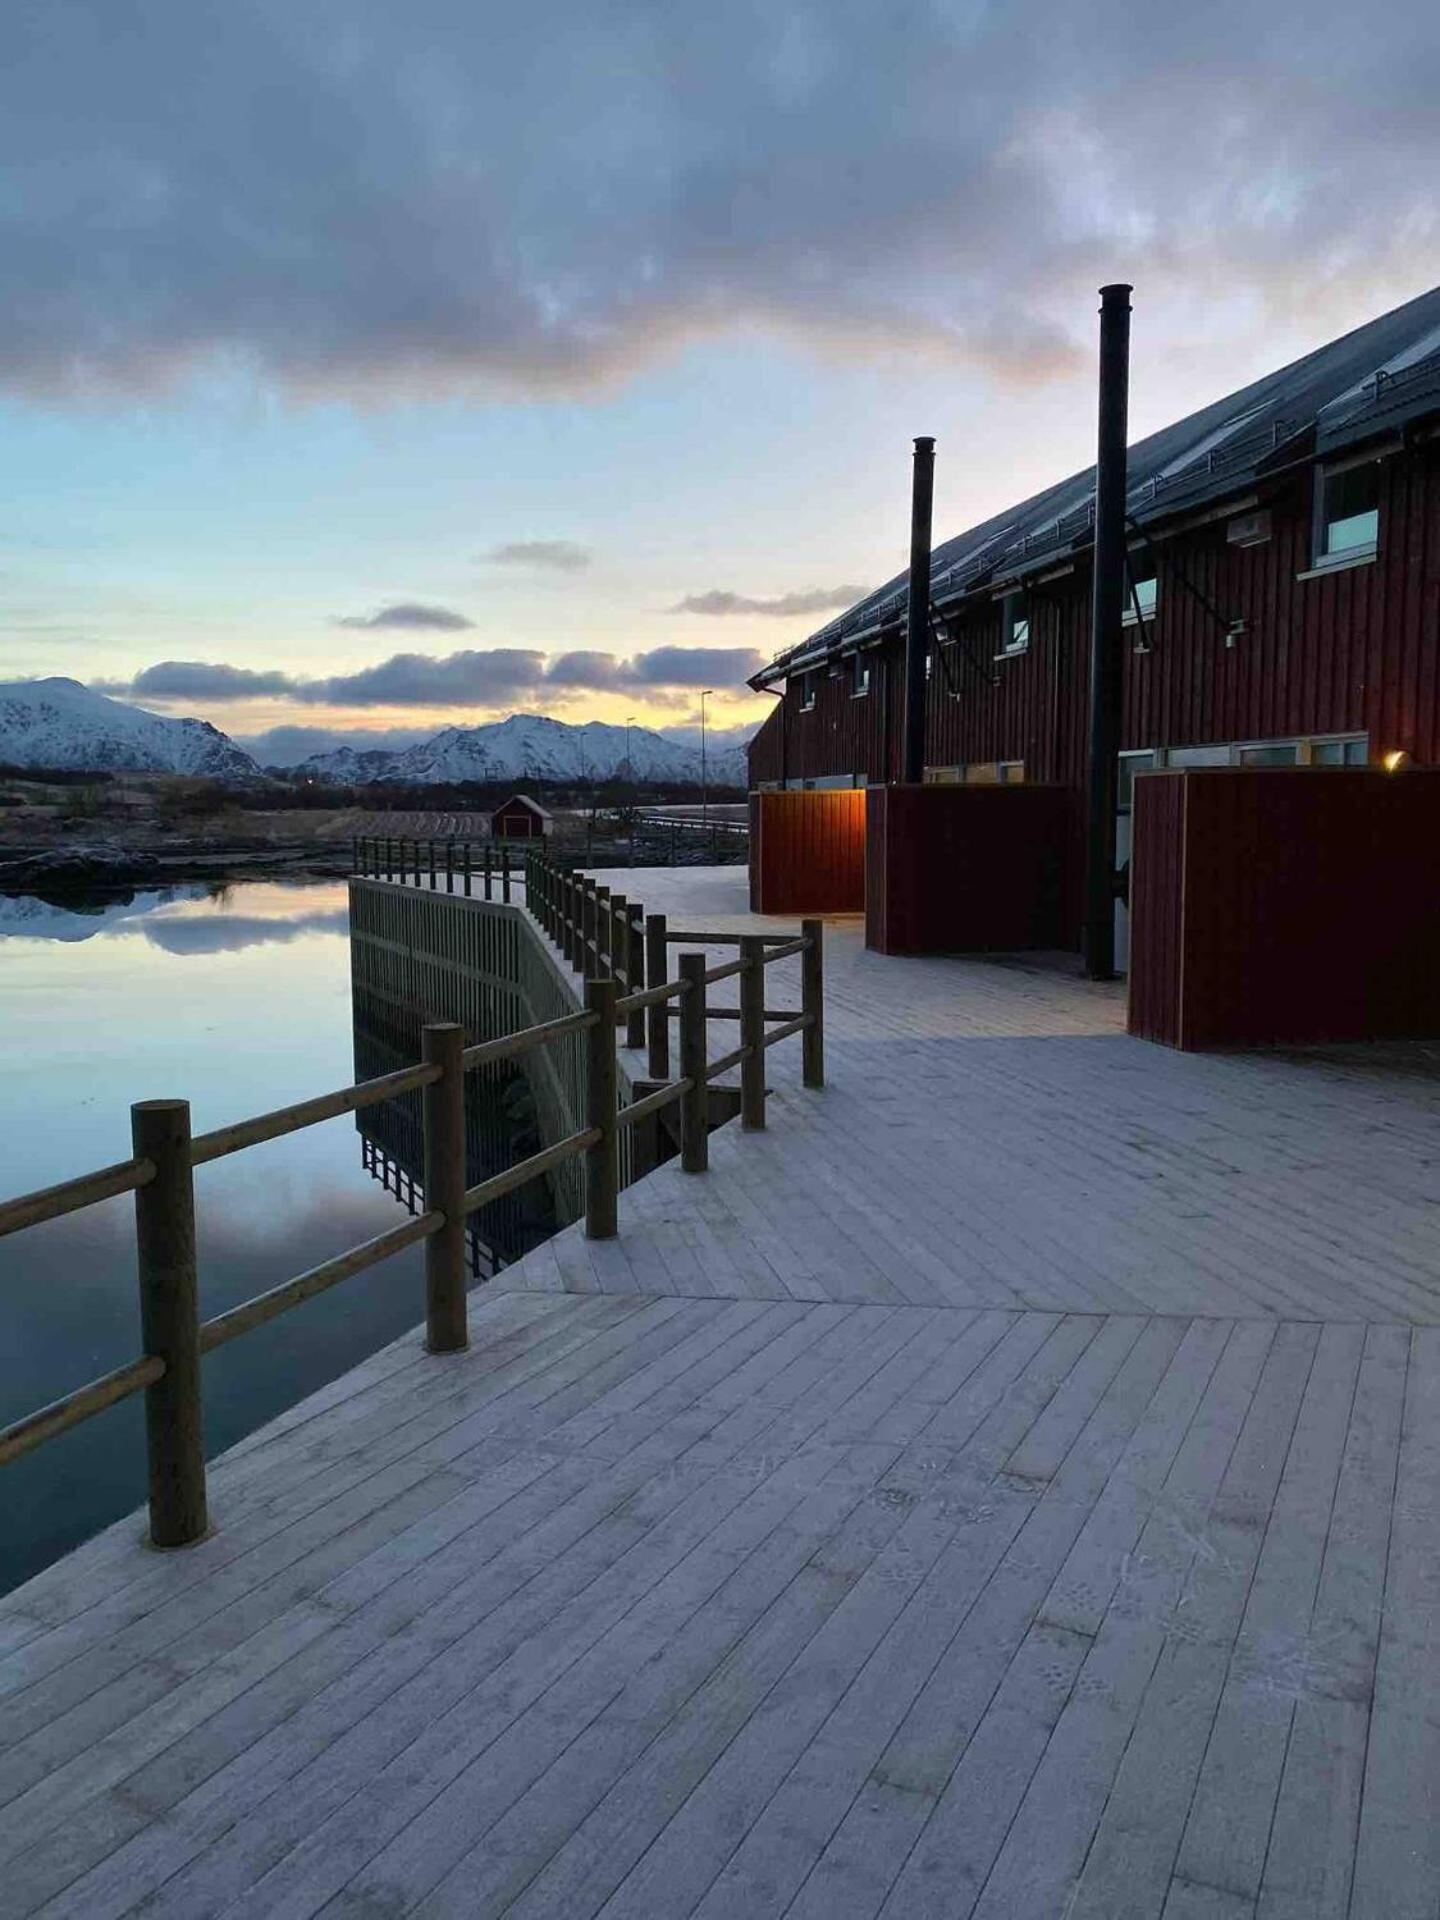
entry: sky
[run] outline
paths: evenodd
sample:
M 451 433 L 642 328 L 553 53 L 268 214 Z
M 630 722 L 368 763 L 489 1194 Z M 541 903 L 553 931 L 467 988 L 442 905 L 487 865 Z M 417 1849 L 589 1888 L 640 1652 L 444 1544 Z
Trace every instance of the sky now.
M 385 745 L 523 710 L 692 731 L 704 688 L 716 732 L 748 730 L 769 708 L 745 677 L 905 564 L 911 436 L 935 434 L 937 541 L 1088 463 L 1093 454 L 1096 287 L 1133 282 L 1131 436 L 1151 431 L 1440 281 L 1440 14 L 1405 0 L 1384 13 L 1293 0 L 1178 8 L 1050 0 L 755 0 L 550 0 L 522 9 L 479 0 L 11 0 L 0 26 L 0 439 L 9 479 L 0 527 L 0 678 L 64 674 L 166 713 L 195 713 L 286 758 L 344 737 Z

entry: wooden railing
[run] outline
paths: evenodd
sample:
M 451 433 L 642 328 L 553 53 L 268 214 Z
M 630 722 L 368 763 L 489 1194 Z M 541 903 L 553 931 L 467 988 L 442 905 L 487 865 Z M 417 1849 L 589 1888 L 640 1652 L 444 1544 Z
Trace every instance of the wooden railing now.
M 518 870 L 508 842 L 472 842 L 450 838 L 419 839 L 405 836 L 358 836 L 353 843 L 353 864 L 356 875 L 406 883 L 452 894 L 509 902 L 512 896 L 512 876 Z
M 209 1532 L 201 1379 L 203 1355 L 418 1242 L 425 1242 L 425 1336 L 430 1352 L 455 1352 L 468 1347 L 466 1221 L 469 1215 L 576 1154 L 585 1156 L 585 1234 L 604 1239 L 617 1233 L 618 1131 L 678 1104 L 681 1168 L 702 1173 L 708 1166 L 708 1086 L 723 1073 L 740 1066 L 742 1127 L 765 1127 L 764 1051 L 797 1032 L 803 1036 L 805 1086 L 823 1086 L 822 923 L 805 921 L 800 937 L 668 934 L 663 916 L 648 916 L 594 882 L 534 855 L 526 862 L 529 911 L 586 973 L 584 1010 L 469 1047 L 455 1022 L 425 1025 L 419 1064 L 195 1136 L 186 1099 L 145 1100 L 131 1106 L 132 1158 L 0 1205 L 0 1237 L 133 1192 L 143 1354 L 0 1430 L 0 1467 L 128 1397 L 144 1392 L 150 1533 L 157 1548 L 190 1545 Z M 208 1320 L 200 1320 L 193 1169 L 256 1145 L 418 1090 L 422 1095 L 424 1212 Z M 465 1074 L 582 1032 L 587 1035 L 586 1125 L 501 1173 L 466 1188 Z M 622 1021 L 633 1044 L 648 1043 L 650 1076 L 664 1083 L 623 1107 L 617 1101 L 616 1029 Z M 776 1013 L 764 1007 L 764 967 L 798 953 L 802 959 L 802 1009 Z M 676 979 L 668 979 L 667 947 L 681 941 L 740 945 L 739 959 L 707 969 L 703 952 L 682 952 Z M 738 1018 L 741 1045 L 717 1061 L 707 1060 L 707 1021 Z M 741 981 L 739 1009 L 708 1008 L 708 987 L 733 975 Z M 679 1077 L 669 1076 L 669 1022 L 679 1021 Z

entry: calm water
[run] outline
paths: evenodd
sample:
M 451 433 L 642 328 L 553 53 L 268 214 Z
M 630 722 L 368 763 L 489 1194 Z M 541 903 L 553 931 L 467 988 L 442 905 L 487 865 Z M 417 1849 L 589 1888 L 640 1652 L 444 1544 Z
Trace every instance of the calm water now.
M 354 1077 L 345 885 L 240 883 L 219 894 L 196 886 L 146 893 L 82 913 L 32 900 L 0 900 L 0 1195 L 24 1192 L 128 1156 L 131 1101 L 186 1096 L 197 1132 L 348 1083 Z M 210 1316 L 397 1222 L 397 1202 L 364 1170 L 354 1117 L 345 1117 L 202 1168 L 195 1175 L 203 1314 Z M 126 1196 L 0 1241 L 0 1424 L 139 1354 L 131 1198 Z M 207 1448 L 213 1454 L 423 1318 L 422 1255 L 417 1247 L 207 1357 L 205 1368 Z M 144 1500 L 142 1411 L 138 1399 L 109 1411 L 0 1472 L 0 1592 Z

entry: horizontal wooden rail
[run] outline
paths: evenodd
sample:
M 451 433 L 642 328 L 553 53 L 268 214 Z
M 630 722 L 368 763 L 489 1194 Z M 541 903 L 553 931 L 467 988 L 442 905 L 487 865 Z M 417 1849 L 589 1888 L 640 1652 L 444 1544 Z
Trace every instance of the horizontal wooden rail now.
M 625 1014 L 660 1005 L 668 1000 L 681 998 L 687 990 L 684 981 L 674 980 L 638 991 L 617 1001 L 617 1014 Z M 672 1009 L 672 1017 L 678 1017 L 678 1009 Z
M 137 1189 L 154 1178 L 156 1168 L 148 1159 L 133 1158 L 0 1204 L 0 1237 Z
M 747 963 L 743 958 L 727 963 L 723 963 L 706 971 L 705 978 L 707 985 L 712 985 L 727 978 L 739 975 L 745 971 Z
M 772 946 L 764 955 L 765 965 L 796 955 L 802 954 L 807 950 L 809 943 L 805 937 L 799 937 L 779 945 Z
M 423 1213 L 201 1324 L 199 1332 L 201 1353 L 208 1352 L 267 1322 L 293 1307 L 437 1232 L 446 1216 L 436 1211 Z
M 785 1039 L 802 1032 L 812 1025 L 812 1016 L 804 1013 L 791 1019 L 784 1024 L 767 1033 L 761 1043 L 762 1047 L 767 1049 Z
M 467 1214 L 502 1197 L 565 1161 L 597 1144 L 601 1136 L 599 1128 L 589 1127 L 568 1135 L 562 1140 L 467 1190 L 464 1197 L 464 1209 Z
M 20 1457 L 45 1441 L 158 1381 L 165 1371 L 163 1360 L 145 1355 L 97 1379 L 0 1430 L 0 1466 Z
M 707 1007 L 707 1019 L 713 1021 L 738 1021 L 742 1019 L 742 1011 L 737 1007 Z M 766 1008 L 762 1014 L 765 1021 L 788 1021 L 800 1017 L 800 1010 L 777 1010 Z M 669 1016 L 672 1020 L 681 1017 L 677 1009 L 669 1009 Z
M 439 1068 L 420 1064 L 194 1137 L 191 1144 L 191 1165 L 201 1165 L 349 1112 L 358 1111 L 430 1085 L 441 1077 Z
M 623 1127 L 633 1125 L 675 1103 L 690 1091 L 691 1084 L 688 1078 L 670 1082 L 646 1096 L 619 1109 L 616 1118 L 616 1126 Z
M 480 1066 L 513 1058 L 568 1034 L 581 1033 L 596 1024 L 596 1016 L 589 1012 L 578 1012 L 527 1028 L 491 1041 L 479 1043 L 464 1050 L 461 1057 L 464 1069 L 468 1071 Z
M 738 945 L 742 939 L 755 938 L 768 945 L 790 942 L 796 937 L 786 933 L 762 933 L 754 935 L 724 932 L 702 931 L 675 931 L 667 929 L 665 936 L 666 944 L 709 945 L 713 946 Z
M 738 1048 L 708 1064 L 704 1075 L 707 1082 L 740 1065 L 752 1056 L 752 1048 L 747 1045 Z

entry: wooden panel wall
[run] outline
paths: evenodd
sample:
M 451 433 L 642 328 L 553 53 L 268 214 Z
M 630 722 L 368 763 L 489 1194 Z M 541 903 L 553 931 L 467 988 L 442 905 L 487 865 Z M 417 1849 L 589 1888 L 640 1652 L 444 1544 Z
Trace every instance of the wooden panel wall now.
M 1135 653 L 1133 629 L 1126 633 L 1124 745 L 1129 749 L 1366 730 L 1375 752 L 1402 747 L 1424 764 L 1440 761 L 1440 444 L 1432 440 L 1383 460 L 1380 549 L 1375 563 L 1307 579 L 1312 476 L 1308 468 L 1269 484 L 1273 538 L 1250 549 L 1227 544 L 1224 518 L 1157 542 L 1158 608 L 1147 634 L 1150 652 Z M 1028 779 L 1081 787 L 1086 763 L 1091 560 L 1081 553 L 1071 573 L 1033 590 L 1029 652 L 999 661 L 999 611 L 995 602 L 981 603 L 965 616 L 958 646 L 945 649 L 928 686 L 926 759 L 932 765 L 1023 759 Z M 871 695 L 855 701 L 848 676 L 815 678 L 815 710 L 804 713 L 798 681 L 786 694 L 784 772 L 779 771 L 780 720 L 766 724 L 754 777 L 794 779 L 846 773 L 884 781 L 897 772 L 903 657 L 898 635 L 875 653 Z M 1229 620 L 1243 619 L 1246 632 L 1226 645 Z
M 858 913 L 864 911 L 866 793 L 864 789 L 754 793 L 751 797 L 751 827 L 750 904 L 753 911 L 765 913 Z
M 1137 908 L 1131 935 L 1131 1032 L 1189 1049 L 1440 1035 L 1440 773 L 1329 772 L 1322 770 L 1217 769 L 1152 778 L 1137 783 L 1135 862 Z
M 1054 948 L 1067 944 L 1066 885 L 1073 797 L 1065 788 L 1050 786 L 927 786 L 878 787 L 870 796 L 866 860 L 867 946 L 887 954 L 950 953 Z
M 1178 772 L 1148 774 L 1136 786 L 1144 792 L 1134 811 L 1130 868 L 1130 954 L 1128 984 L 1128 1025 L 1132 1034 L 1177 1045 L 1180 1028 L 1185 836 L 1184 825 L 1188 775 Z

